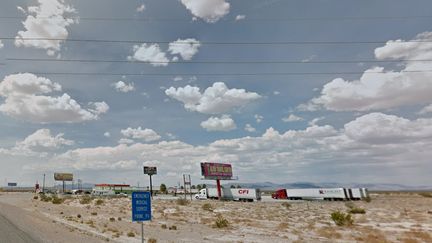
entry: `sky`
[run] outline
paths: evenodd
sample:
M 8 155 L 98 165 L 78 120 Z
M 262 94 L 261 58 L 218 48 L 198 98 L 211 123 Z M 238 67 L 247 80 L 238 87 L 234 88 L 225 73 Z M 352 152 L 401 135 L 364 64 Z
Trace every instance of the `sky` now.
M 394 183 L 415 186 L 431 185 L 432 164 L 432 2 L 425 0 L 404 1 L 400 0 L 359 1 L 349 0 L 304 0 L 300 1 L 262 0 L 5 0 L 0 3 L 0 183 L 16 182 L 20 185 L 32 185 L 46 174 L 48 184 L 54 184 L 53 172 L 71 172 L 75 178 L 90 183 L 148 183 L 142 171 L 142 165 L 159 167 L 155 183 L 178 184 L 184 174 L 191 174 L 193 184 L 211 183 L 200 178 L 200 162 L 231 163 L 239 182 L 293 182 Z

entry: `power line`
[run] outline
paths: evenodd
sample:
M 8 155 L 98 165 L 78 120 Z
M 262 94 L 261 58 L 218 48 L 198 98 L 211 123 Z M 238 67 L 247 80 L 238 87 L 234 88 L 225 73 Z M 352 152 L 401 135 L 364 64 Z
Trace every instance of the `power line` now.
M 307 61 L 245 61 L 228 61 L 224 60 L 210 61 L 206 60 L 186 61 L 150 61 L 128 60 L 113 60 L 91 59 L 52 59 L 30 58 L 6 58 L 7 61 L 13 61 L 44 62 L 67 62 L 90 63 L 121 63 L 144 64 L 322 64 L 357 63 L 389 63 L 412 62 L 432 62 L 432 59 L 411 59 L 389 60 L 335 60 L 313 61 L 315 60 Z
M 247 42 L 243 41 L 237 42 L 206 41 L 200 41 L 199 43 L 202 45 L 335 45 L 370 44 L 382 44 L 388 42 L 388 40 L 372 40 L 370 41 L 286 41 L 274 42 L 270 41 L 264 42 Z M 118 40 L 96 39 L 71 39 L 49 38 L 18 38 L 19 40 L 30 41 L 54 41 L 77 42 L 85 42 L 108 43 L 131 43 L 135 44 L 144 43 L 170 44 L 177 45 L 188 45 L 193 44 L 193 42 L 187 41 L 177 41 L 174 43 L 171 41 L 145 40 Z M 416 43 L 432 43 L 432 39 L 430 40 L 410 40 L 397 42 L 392 42 L 393 44 Z M 15 40 L 15 37 L 0 37 L 0 40 Z
M 241 21 L 251 21 L 274 22 L 278 21 L 285 22 L 290 22 L 313 21 L 329 21 L 350 20 L 354 21 L 359 20 L 396 20 L 419 19 L 428 19 L 432 18 L 432 16 L 426 15 L 421 15 L 417 16 L 350 16 L 328 17 L 323 16 L 321 17 L 311 17 L 307 18 L 303 17 L 295 18 L 255 18 L 247 17 Z M 84 17 L 68 16 L 64 16 L 64 18 L 69 19 L 79 20 L 94 21 L 116 21 L 123 22 L 127 21 L 148 22 L 177 22 L 181 21 L 186 22 L 193 22 L 193 19 L 183 18 L 124 18 L 102 17 Z M 28 16 L 0 16 L 0 19 L 7 20 L 13 20 L 17 19 L 21 20 L 26 18 Z M 226 22 L 238 22 L 238 20 L 225 18 L 219 21 Z M 49 19 L 53 17 L 48 16 L 37 16 L 37 18 L 44 19 Z
M 387 71 L 379 71 L 357 72 L 351 71 L 349 72 L 294 72 L 272 73 L 105 73 L 99 72 L 91 73 L 85 72 L 81 73 L 71 72 L 30 72 L 36 75 L 54 75 L 77 76 L 287 76 L 294 75 L 292 76 L 303 75 L 339 75 L 362 74 L 366 73 L 371 74 L 385 74 Z M 402 70 L 401 73 L 432 73 L 432 70 Z

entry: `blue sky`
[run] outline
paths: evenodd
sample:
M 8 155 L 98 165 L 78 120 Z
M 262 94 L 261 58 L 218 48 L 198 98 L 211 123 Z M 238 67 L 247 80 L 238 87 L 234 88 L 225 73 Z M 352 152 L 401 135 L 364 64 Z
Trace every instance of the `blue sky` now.
M 431 29 L 432 3 L 428 1 L 323 1 L 167 0 L 129 1 L 37 0 L 31 1 L 3 1 L 0 5 L 0 64 L 0 100 L 0 151 L 2 168 L 0 179 L 28 184 L 41 179 L 41 174 L 57 171 L 73 172 L 77 178 L 96 183 L 123 182 L 134 184 L 143 179 L 141 165 L 158 165 L 160 174 L 156 180 L 174 184 L 186 173 L 199 180 L 199 161 L 231 162 L 241 181 L 377 183 L 398 183 L 410 185 L 424 185 L 429 183 L 430 159 L 432 144 L 432 85 L 431 80 L 432 38 Z M 113 60 L 122 62 L 69 62 L 70 60 Z M 310 75 L 274 75 L 277 73 L 330 73 Z M 113 73 L 125 75 L 76 75 L 76 73 Z M 73 40 L 121 40 L 125 42 L 91 42 Z M 371 42 L 336 44 L 327 42 Z M 50 62 L 21 59 L 50 59 Z

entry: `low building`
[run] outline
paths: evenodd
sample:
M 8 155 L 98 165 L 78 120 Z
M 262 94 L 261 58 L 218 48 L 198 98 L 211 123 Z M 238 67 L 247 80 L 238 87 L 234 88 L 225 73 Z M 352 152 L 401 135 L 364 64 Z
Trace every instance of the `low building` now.
M 122 191 L 129 191 L 131 190 L 130 185 L 124 184 L 96 184 L 94 188 L 96 190 L 107 190 Z

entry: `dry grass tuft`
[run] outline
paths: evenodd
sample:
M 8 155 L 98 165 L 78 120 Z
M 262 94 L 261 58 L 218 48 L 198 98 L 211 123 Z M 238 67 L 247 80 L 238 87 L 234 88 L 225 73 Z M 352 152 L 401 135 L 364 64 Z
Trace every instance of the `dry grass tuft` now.
M 351 214 L 346 214 L 342 212 L 338 211 L 334 211 L 336 212 L 331 213 L 331 218 L 335 223 L 338 226 L 349 226 L 353 225 L 353 220 Z
M 222 216 L 223 215 L 218 215 L 218 217 L 216 219 L 214 226 L 217 228 L 225 228 L 229 226 L 229 221 Z
M 190 204 L 190 201 L 186 199 L 182 198 L 178 198 L 176 201 L 176 204 L 179 205 L 184 206 Z
M 82 197 L 79 202 L 81 203 L 79 204 L 89 204 L 93 199 L 93 198 L 87 195 L 86 195 Z
M 157 243 L 157 240 L 153 238 L 149 238 L 147 242 L 150 243 Z
M 210 203 L 206 203 L 202 205 L 202 208 L 203 210 L 213 212 L 214 209 Z

